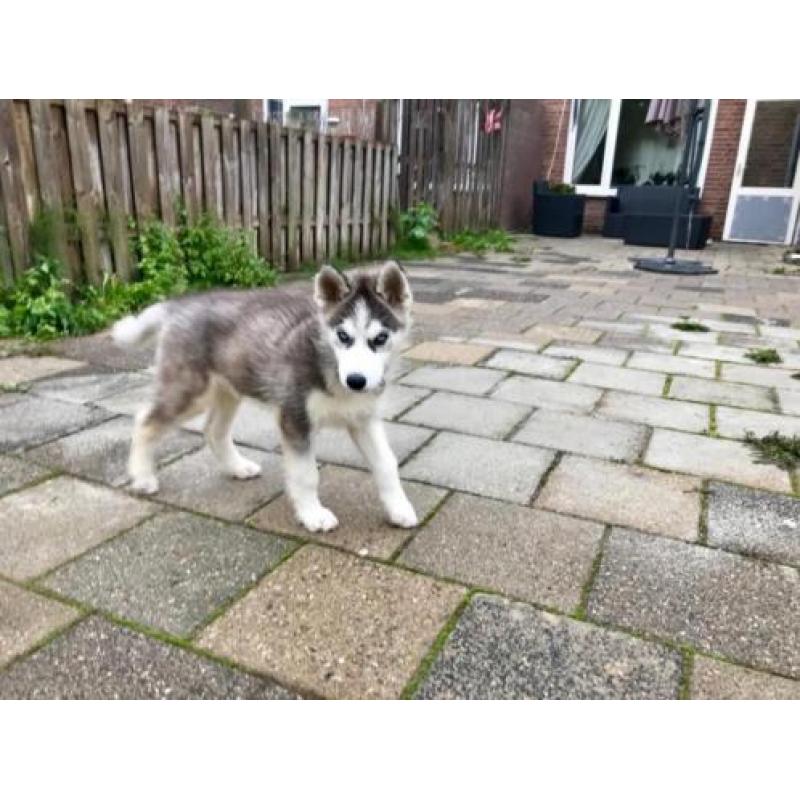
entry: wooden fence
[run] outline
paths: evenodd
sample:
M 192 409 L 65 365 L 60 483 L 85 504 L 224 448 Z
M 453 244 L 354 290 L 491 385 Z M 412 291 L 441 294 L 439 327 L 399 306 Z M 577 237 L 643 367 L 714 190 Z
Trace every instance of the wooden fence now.
M 505 136 L 508 119 L 508 100 L 404 100 L 402 106 L 399 198 L 401 207 L 406 208 L 420 202 L 429 202 L 439 211 L 441 226 L 447 233 L 467 228 L 482 229 L 498 224 Z M 485 127 L 487 114 L 495 114 L 502 111 L 498 130 L 487 131 Z
M 396 202 L 396 153 L 393 146 L 207 113 L 194 113 L 119 101 L 43 100 L 1 100 L 0 105 L 0 275 L 7 284 L 31 265 L 30 223 L 46 209 L 55 248 L 74 280 L 99 283 L 107 273 L 127 281 L 135 270 L 129 246 L 129 224 L 140 225 L 155 218 L 174 225 L 181 204 L 192 221 L 205 212 L 227 226 L 248 230 L 260 256 L 282 269 L 338 257 L 365 257 L 387 251 L 393 235 L 389 221 Z

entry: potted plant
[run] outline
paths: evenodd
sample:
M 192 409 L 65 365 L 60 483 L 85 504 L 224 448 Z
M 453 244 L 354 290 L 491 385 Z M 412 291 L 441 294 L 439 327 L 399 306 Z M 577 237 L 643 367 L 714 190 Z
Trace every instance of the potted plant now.
M 569 184 L 555 184 L 551 186 L 548 181 L 535 181 L 533 189 L 533 232 L 538 235 L 549 236 L 574 237 L 582 233 L 585 197 L 575 193 L 575 187 Z

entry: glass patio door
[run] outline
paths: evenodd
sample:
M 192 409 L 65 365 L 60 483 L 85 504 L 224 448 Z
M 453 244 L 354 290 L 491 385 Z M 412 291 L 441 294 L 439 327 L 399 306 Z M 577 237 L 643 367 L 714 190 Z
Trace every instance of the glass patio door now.
M 792 240 L 800 203 L 800 100 L 748 100 L 743 125 L 727 216 L 724 237 L 736 241 L 787 244 Z

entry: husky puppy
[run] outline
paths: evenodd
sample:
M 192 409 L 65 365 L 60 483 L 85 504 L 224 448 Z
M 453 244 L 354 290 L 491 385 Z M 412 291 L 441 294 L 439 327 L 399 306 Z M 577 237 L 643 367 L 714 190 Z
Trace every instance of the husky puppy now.
M 299 522 L 310 531 L 328 531 L 338 524 L 336 516 L 319 502 L 318 470 L 314 452 L 314 435 L 321 427 L 331 425 L 346 427 L 371 469 L 389 522 L 409 528 L 417 524 L 417 516 L 400 483 L 397 462 L 388 442 L 378 408 L 392 360 L 409 330 L 412 295 L 405 273 L 396 262 L 387 262 L 376 274 L 360 273 L 349 279 L 329 265 L 321 268 L 315 278 L 313 297 L 292 290 L 214 291 L 161 302 L 115 324 L 112 334 L 118 344 L 131 346 L 158 335 L 154 400 L 136 415 L 128 466 L 133 490 L 150 495 L 158 490 L 153 449 L 161 435 L 181 421 L 207 410 L 204 432 L 208 445 L 227 474 L 239 479 L 255 478 L 261 467 L 241 455 L 233 444 L 231 428 L 242 397 L 252 397 L 275 408 L 282 441 L 286 488 Z

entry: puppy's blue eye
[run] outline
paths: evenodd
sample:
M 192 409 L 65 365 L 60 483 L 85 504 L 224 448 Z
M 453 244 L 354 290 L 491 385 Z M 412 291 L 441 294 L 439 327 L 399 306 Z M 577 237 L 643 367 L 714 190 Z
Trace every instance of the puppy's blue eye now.
M 337 335 L 340 342 L 346 345 L 350 345 L 353 341 L 352 337 L 347 334 L 343 329 L 337 330 Z
M 378 334 L 378 335 L 373 338 L 372 342 L 374 346 L 383 346 L 388 340 L 388 335 L 385 331 Z

